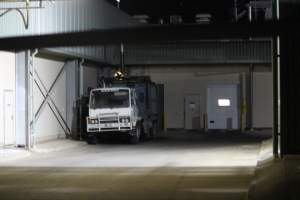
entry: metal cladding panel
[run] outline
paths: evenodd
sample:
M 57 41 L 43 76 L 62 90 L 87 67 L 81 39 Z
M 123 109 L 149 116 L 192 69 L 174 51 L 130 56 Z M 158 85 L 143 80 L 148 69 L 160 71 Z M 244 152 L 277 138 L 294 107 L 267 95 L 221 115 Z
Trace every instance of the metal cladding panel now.
M 14 10 L 0 17 L 0 38 L 6 37 L 21 36 L 37 35 L 62 33 L 78 31 L 83 31 L 97 29 L 105 29 L 138 25 L 139 23 L 128 15 L 121 11 L 104 0 L 57 0 L 52 3 L 48 1 L 43 1 L 43 8 L 39 9 L 31 9 L 29 12 L 29 28 L 26 30 L 20 13 Z M 62 48 L 59 50 L 65 52 L 68 54 L 74 54 L 77 56 L 92 58 L 98 61 L 103 59 L 104 52 L 103 47 L 80 47 L 76 48 L 72 47 L 73 48 Z M 25 3 L 20 3 L 0 2 L 0 9 L 16 7 L 24 7 Z M 29 6 L 39 6 L 39 2 L 31 2 Z M 5 10 L 1 10 L 0 13 L 1 14 Z M 25 10 L 23 10 L 23 11 L 25 15 Z
M 23 24 L 22 19 L 19 13 L 14 10 L 0 18 L 0 37 L 7 37 L 25 35 L 33 35 L 82 31 L 96 29 L 104 29 L 120 27 L 126 27 L 139 24 L 138 22 L 116 8 L 102 0 L 57 0 L 52 3 L 48 1 L 44 1 L 42 9 L 30 9 L 29 26 L 28 30 L 26 30 Z M 25 4 L 17 3 L 0 2 L 0 8 L 5 8 L 23 6 Z M 30 6 L 39 6 L 38 2 L 31 2 Z
M 72 61 L 67 63 L 66 68 L 66 87 L 68 88 L 66 92 L 67 92 L 66 99 L 66 121 L 72 133 L 76 133 L 77 129 L 76 123 L 77 121 L 76 105 L 76 101 L 79 96 L 79 90 L 78 92 L 79 84 L 79 79 L 77 75 L 78 69 L 78 62 L 76 61 Z
M 26 106 L 27 101 L 26 90 L 26 76 L 27 70 L 26 59 L 26 54 L 25 52 L 21 52 L 16 54 L 16 106 L 16 114 L 17 112 L 16 119 L 16 146 L 25 146 L 26 144 L 26 120 L 27 104 Z
M 105 54 L 105 47 L 99 46 L 89 46 L 87 47 L 66 47 L 52 48 L 46 49 L 49 51 L 54 53 L 63 54 L 67 57 L 76 57 L 83 58 L 94 61 L 99 62 L 106 63 L 110 63 L 110 60 L 106 59 Z
M 145 65 L 168 64 L 212 64 L 253 63 L 271 63 L 272 56 L 271 47 L 271 42 L 268 40 L 252 41 L 246 40 L 238 40 L 234 41 L 231 40 L 227 41 L 212 41 L 194 42 L 161 44 L 143 45 L 131 45 L 125 46 L 125 63 L 128 65 Z M 118 64 L 120 60 L 118 54 L 113 59 L 114 64 Z

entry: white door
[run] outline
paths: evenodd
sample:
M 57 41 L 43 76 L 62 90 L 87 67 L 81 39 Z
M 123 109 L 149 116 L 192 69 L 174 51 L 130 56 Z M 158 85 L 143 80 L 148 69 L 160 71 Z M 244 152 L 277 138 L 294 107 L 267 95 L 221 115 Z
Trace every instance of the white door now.
M 15 107 L 14 92 L 12 91 L 5 90 L 4 93 L 4 139 L 4 145 L 14 145 L 15 143 Z
M 208 125 L 208 129 L 225 129 L 229 130 L 234 129 L 238 129 L 239 125 L 238 98 L 238 85 L 209 85 L 207 91 L 207 105 Z
M 190 130 L 195 130 L 200 129 L 200 96 L 198 95 L 189 95 L 185 97 L 185 129 Z

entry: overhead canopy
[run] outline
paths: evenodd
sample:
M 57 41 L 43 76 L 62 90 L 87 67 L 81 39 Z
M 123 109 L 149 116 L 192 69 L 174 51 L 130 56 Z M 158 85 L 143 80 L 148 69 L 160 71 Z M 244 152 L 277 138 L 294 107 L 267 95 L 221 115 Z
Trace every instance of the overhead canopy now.
M 156 26 L 142 26 L 126 28 L 114 28 L 105 30 L 101 29 L 88 31 L 58 34 L 49 34 L 45 35 L 5 38 L 0 39 L 1 46 L 0 47 L 1 50 L 16 50 L 48 47 L 69 46 L 102 45 L 125 43 L 123 44 L 149 44 L 157 42 L 176 41 L 198 41 L 204 39 L 215 39 L 242 38 L 247 39 L 251 37 L 264 37 L 275 36 L 285 34 L 290 34 L 292 29 L 294 34 L 300 34 L 300 30 L 294 27 L 300 27 L 300 21 L 268 21 L 270 22 L 250 23 L 231 23 L 190 25 L 164 26 L 154 25 Z

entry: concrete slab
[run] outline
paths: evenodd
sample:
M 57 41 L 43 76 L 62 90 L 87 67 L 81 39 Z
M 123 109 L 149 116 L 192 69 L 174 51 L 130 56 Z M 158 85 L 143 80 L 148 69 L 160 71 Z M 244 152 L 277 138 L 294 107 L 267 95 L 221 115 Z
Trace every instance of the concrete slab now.
M 247 197 L 248 189 L 253 178 L 259 152 L 261 141 L 270 138 L 256 134 L 249 134 L 223 133 L 211 134 L 179 132 L 171 132 L 156 140 L 143 142 L 137 145 L 132 145 L 113 140 L 102 141 L 97 145 L 87 145 L 86 143 L 70 141 L 55 141 L 38 145 L 39 151 L 32 152 L 32 156 L 22 159 L 1 163 L 0 172 L 0 193 L 1 199 L 37 199 L 41 200 L 56 199 L 96 199 L 115 200 L 120 199 L 145 200 L 192 200 L 196 199 L 215 200 L 243 200 Z
M 0 148 L 0 166 L 2 162 L 3 163 L 6 163 L 4 162 L 12 161 L 23 158 L 29 157 L 31 154 L 30 152 L 24 149 L 16 148 Z
M 31 157 L 13 162 L 4 163 L 2 166 L 44 167 L 138 167 L 221 167 L 256 167 L 261 141 L 266 139 L 258 134 L 247 134 L 225 133 L 211 134 L 179 132 L 171 132 L 156 140 L 148 141 L 143 142 L 137 145 L 133 145 L 127 144 L 122 141 L 114 140 L 106 140 L 97 145 L 88 145 L 84 142 L 80 142 L 68 140 L 59 140 L 37 145 Z
M 83 141 L 77 141 L 69 139 L 57 139 L 59 140 L 54 140 L 41 143 L 35 145 L 35 147 L 30 151 L 37 153 L 47 153 L 63 151 L 65 150 L 74 148 L 79 147 L 85 144 Z
M 69 140 L 59 140 L 37 145 L 32 154 L 29 158 L 24 159 L 13 162 L 8 162 L 1 165 L 4 166 L 42 167 L 163 167 L 234 167 L 250 167 L 255 168 L 259 151 L 260 143 L 263 138 L 258 135 L 229 134 L 223 133 L 213 134 L 191 133 L 183 133 L 179 132 L 166 134 L 162 137 L 155 140 L 143 142 L 137 145 L 132 145 L 113 140 L 103 141 L 97 145 L 88 145 L 84 142 L 80 142 Z
M 273 152 L 273 139 L 269 139 L 269 140 L 262 141 L 258 157 L 258 163 L 261 164 L 265 162 L 268 162 L 273 160 L 274 159 Z
M 174 168 L 0 168 L 0 191 L 1 199 L 12 199 L 16 200 L 21 199 L 37 199 L 41 200 L 64 199 L 80 200 L 85 199 L 118 200 L 203 200 L 243 200 L 252 177 L 251 172 L 246 168 L 179 168 Z
M 280 200 L 284 199 L 289 200 L 298 200 L 300 195 L 300 156 L 286 156 L 283 158 L 274 158 L 272 155 L 272 149 L 271 140 L 263 142 L 258 161 L 259 159 L 258 165 L 256 168 L 254 178 L 251 184 L 247 197 L 248 200 Z
M 287 182 L 287 184 L 289 188 L 289 196 L 291 200 L 298 200 L 300 196 L 300 189 L 299 191 L 300 185 L 300 157 L 299 155 L 295 156 L 288 156 L 285 158 L 284 159 L 285 171 Z

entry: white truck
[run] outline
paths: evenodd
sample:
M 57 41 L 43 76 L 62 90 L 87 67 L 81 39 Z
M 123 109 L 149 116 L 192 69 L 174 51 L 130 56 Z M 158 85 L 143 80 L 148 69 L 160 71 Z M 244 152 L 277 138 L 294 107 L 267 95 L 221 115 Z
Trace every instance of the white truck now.
M 128 137 L 130 142 L 134 144 L 139 143 L 141 137 L 150 138 L 155 138 L 158 130 L 157 123 L 158 125 L 157 94 L 156 84 L 146 81 L 137 81 L 131 82 L 130 86 L 123 81 L 111 85 L 107 87 L 93 89 L 90 93 L 89 108 L 89 115 L 87 118 L 87 144 L 96 144 L 97 139 L 103 135 L 124 135 Z

